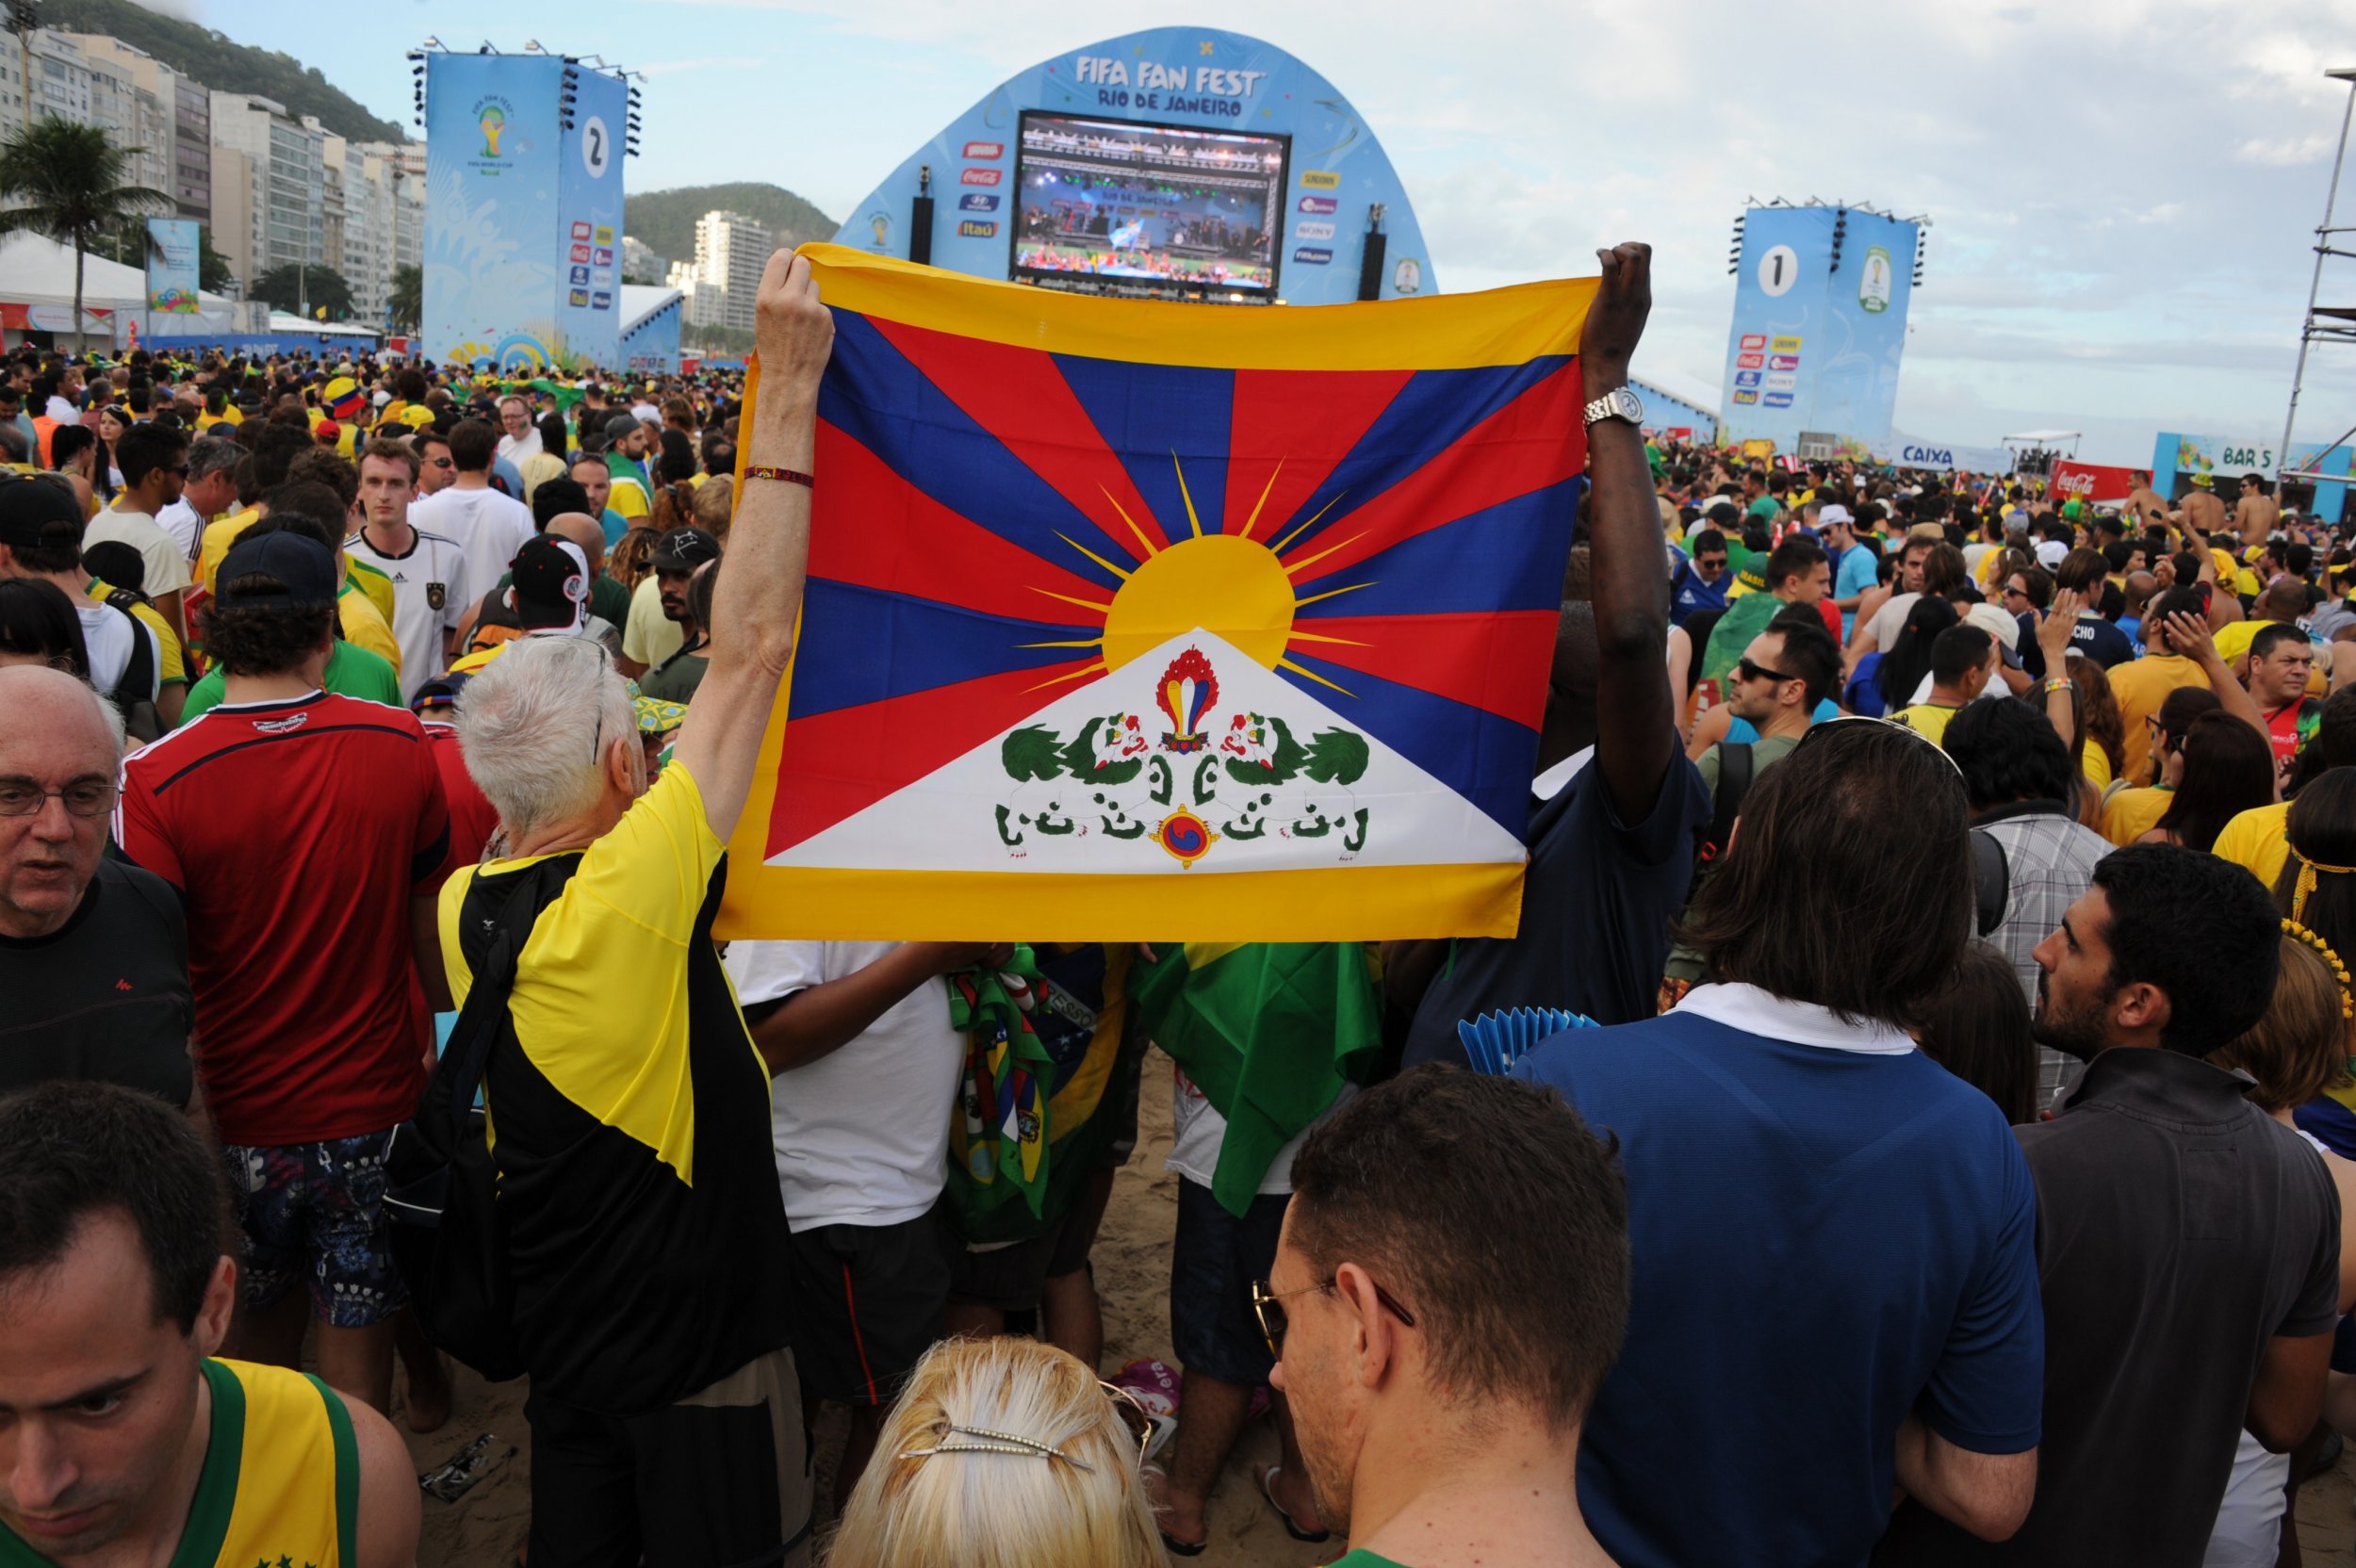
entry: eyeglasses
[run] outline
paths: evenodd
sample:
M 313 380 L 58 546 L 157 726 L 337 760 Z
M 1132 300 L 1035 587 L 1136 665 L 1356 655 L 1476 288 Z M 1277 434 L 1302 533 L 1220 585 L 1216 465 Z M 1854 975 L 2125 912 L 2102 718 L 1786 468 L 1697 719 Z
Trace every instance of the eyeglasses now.
M 2003 594 L 2005 598 L 2021 598 L 2025 599 L 2029 596 L 2024 589 L 2010 584 L 2004 586 Z
M 440 457 L 431 457 L 423 460 L 427 465 L 445 469 L 454 466 L 453 460 L 447 455 Z
M 1153 1417 L 1135 1392 L 1127 1388 L 1099 1380 L 1099 1387 L 1107 1396 L 1116 1416 L 1137 1444 L 1137 1462 L 1141 1466 L 1145 1462 L 1155 1432 Z
M 1252 1287 L 1253 1310 L 1271 1355 L 1282 1360 L 1283 1343 L 1288 1329 L 1287 1314 L 1280 1302 L 1289 1298 L 1302 1294 L 1332 1292 L 1337 1281 L 1330 1277 L 1321 1282 L 1288 1292 L 1277 1293 L 1270 1291 L 1268 1281 L 1254 1281 Z M 1377 1301 L 1407 1327 L 1415 1328 L 1415 1318 L 1377 1282 L 1373 1287 Z
M 1746 656 L 1738 659 L 1737 671 L 1740 679 L 1746 682 L 1765 678 L 1776 681 L 1797 680 L 1805 678 L 1788 674 L 1759 664 Z
M 0 817 L 36 816 L 53 795 L 59 800 L 68 813 L 80 818 L 94 818 L 106 815 L 115 804 L 117 789 L 113 782 L 80 780 L 57 791 L 44 791 L 25 778 L 0 781 Z

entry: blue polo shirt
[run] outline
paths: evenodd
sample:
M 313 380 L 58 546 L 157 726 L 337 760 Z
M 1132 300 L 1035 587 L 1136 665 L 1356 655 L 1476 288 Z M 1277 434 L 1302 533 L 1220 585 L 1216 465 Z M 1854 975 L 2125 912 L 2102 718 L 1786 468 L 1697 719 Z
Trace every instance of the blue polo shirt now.
M 1671 617 L 1673 624 L 1681 626 L 1690 615 L 1708 610 L 1724 610 L 1727 603 L 1726 595 L 1734 575 L 1731 569 L 1723 570 L 1715 582 L 1704 582 L 1688 561 L 1680 566 L 1672 583 Z
M 1824 1009 L 1738 985 L 1705 985 L 1657 1020 L 1559 1036 L 1514 1065 L 1513 1075 L 1556 1086 L 1600 1134 L 1616 1135 L 1628 1188 L 1632 1282 L 1626 1344 L 1584 1423 L 1577 1479 L 1583 1514 L 1600 1544 L 1626 1568 L 1865 1564 L 1890 1514 L 1896 1429 L 1913 1412 L 1956 1446 L 1983 1453 L 2021 1453 L 2039 1441 L 2044 1332 L 2036 1252 L 2036 1190 L 2017 1142 L 1994 1103 L 1881 1024 L 1845 1024 Z

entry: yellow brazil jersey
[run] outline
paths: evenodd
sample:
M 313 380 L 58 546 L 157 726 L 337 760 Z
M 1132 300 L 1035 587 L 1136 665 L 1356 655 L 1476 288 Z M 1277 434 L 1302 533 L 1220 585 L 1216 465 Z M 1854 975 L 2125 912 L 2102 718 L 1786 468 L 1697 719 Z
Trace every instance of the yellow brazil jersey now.
M 339 590 L 336 604 L 340 629 L 345 640 L 384 659 L 398 676 L 401 672 L 400 649 L 387 620 L 363 590 L 348 580 Z
M 2271 890 L 2291 854 L 2285 831 L 2289 803 L 2283 802 L 2248 809 L 2233 816 L 2219 833 L 2213 846 L 2214 855 L 2245 867 L 2259 878 L 2262 884 Z
M 343 566 L 345 585 L 362 590 L 388 624 L 397 616 L 395 592 L 389 576 L 377 566 L 339 551 L 338 558 Z
M 570 1400 L 589 1392 L 623 1410 L 672 1403 L 781 1343 L 790 1315 L 783 1253 L 790 1250 L 772 1143 L 769 1080 L 711 938 L 727 860 L 688 765 L 675 759 L 612 828 L 581 851 L 462 867 L 443 887 L 439 906 L 441 945 L 451 988 L 464 1004 L 503 929 L 523 937 L 483 1084 L 515 1292 L 515 1327 L 538 1393 Z
M 196 420 L 196 427 L 200 433 L 217 425 L 226 425 L 234 429 L 243 423 L 243 415 L 233 405 L 227 405 L 221 414 L 214 415 L 208 412 L 201 412 Z
M 2101 825 L 2102 835 L 2116 846 L 2131 846 L 2144 834 L 2155 826 L 2172 800 L 2173 792 L 2165 786 L 2155 787 L 2132 787 L 2118 791 L 2105 804 Z
M 239 534 L 261 517 L 259 507 L 250 507 L 237 510 L 205 527 L 200 544 L 198 577 L 208 595 L 216 590 L 215 580 L 221 561 Z
M 177 1549 L 170 1560 L 173 1568 L 350 1568 L 354 1562 L 360 1478 L 357 1442 L 344 1399 L 315 1378 L 289 1369 L 209 1359 L 201 1365 L 212 1399 L 207 1449 Z M 0 1568 L 50 1568 L 50 1562 L 0 1525 Z
M 1893 721 L 1912 728 L 1932 742 L 1933 745 L 1943 745 L 1944 731 L 1958 710 L 1958 707 L 1927 702 L 1907 706 L 1890 716 Z
M 2113 773 L 2108 754 L 2100 743 L 2089 738 L 2085 745 L 2081 759 L 2082 774 L 2098 795 L 2109 786 L 2113 779 Z

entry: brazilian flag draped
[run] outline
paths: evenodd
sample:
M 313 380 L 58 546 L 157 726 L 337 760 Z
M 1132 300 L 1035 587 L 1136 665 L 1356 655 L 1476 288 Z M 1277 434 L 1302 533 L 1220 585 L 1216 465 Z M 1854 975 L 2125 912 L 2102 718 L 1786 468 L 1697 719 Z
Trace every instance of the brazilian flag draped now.
M 975 967 L 948 975 L 952 1026 L 968 1035 L 968 1058 L 960 1093 L 963 1137 L 953 1136 L 953 1154 L 962 1156 L 966 1175 L 977 1185 L 1021 1194 L 1034 1217 L 1041 1213 L 1046 1186 L 1046 1097 L 1054 1064 L 1030 1018 L 1040 978 L 1031 948 L 1020 944 L 1004 966 L 995 970 Z
M 1030 1188 L 1001 1176 L 1002 1139 L 982 1110 L 1003 1099 L 990 1051 L 971 1044 L 952 1123 L 946 1193 L 961 1238 L 970 1243 L 1006 1243 L 1041 1235 L 1062 1219 L 1103 1163 L 1113 1137 L 1134 1124 L 1135 1058 L 1142 1055 L 1144 1042 L 1131 1024 L 1124 986 L 1135 950 L 1128 944 L 1043 944 L 1034 949 L 1038 978 L 1024 977 L 1033 994 L 1025 1018 L 1053 1066 L 1038 1094 L 1043 1101 L 1043 1181 Z
M 1362 1081 L 1380 1056 L 1382 1012 L 1370 949 L 1363 943 L 1193 943 L 1159 949 L 1154 962 L 1139 962 L 1131 970 L 1131 996 L 1153 1037 L 1200 1088 L 1229 1123 L 1213 1181 L 1213 1196 L 1233 1215 L 1244 1215 L 1276 1154 L 1330 1106 L 1345 1083 Z

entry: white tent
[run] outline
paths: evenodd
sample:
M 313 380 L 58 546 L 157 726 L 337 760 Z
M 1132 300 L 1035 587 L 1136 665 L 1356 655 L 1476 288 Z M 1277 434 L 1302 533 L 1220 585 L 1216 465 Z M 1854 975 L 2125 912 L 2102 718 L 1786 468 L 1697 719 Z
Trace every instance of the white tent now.
M 46 331 L 71 333 L 75 258 L 71 247 L 36 234 L 22 232 L 0 237 L 0 310 L 20 306 L 24 314 L 9 310 L 8 326 L 30 325 Z M 85 312 L 108 312 L 87 321 L 91 336 L 104 340 L 111 332 L 116 347 L 127 345 L 129 322 L 140 318 L 143 332 L 147 296 L 144 270 L 91 253 L 83 258 L 83 300 Z M 175 331 L 231 333 L 241 330 L 236 323 L 241 306 L 221 295 L 200 294 L 200 311 L 193 317 L 174 320 Z

